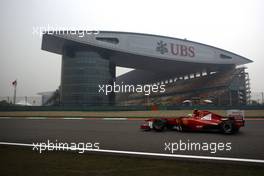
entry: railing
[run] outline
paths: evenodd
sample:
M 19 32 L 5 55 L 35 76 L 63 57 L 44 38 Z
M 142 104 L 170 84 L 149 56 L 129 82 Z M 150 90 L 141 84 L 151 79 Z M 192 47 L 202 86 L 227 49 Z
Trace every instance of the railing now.
M 42 104 L 42 100 L 41 96 L 17 96 L 15 99 L 15 104 L 21 105 L 36 106 L 41 106 Z M 14 104 L 14 97 L 10 96 L 0 96 L 0 101 L 1 103 L 5 103 Z
M 146 103 L 145 105 L 140 104 L 136 105 L 118 104 L 111 106 L 107 106 L 103 105 L 97 106 L 86 105 L 76 106 L 63 105 L 57 106 L 42 106 L 42 101 L 41 96 L 25 96 L 16 98 L 16 105 L 12 104 L 13 102 L 13 97 L 4 96 L 0 97 L 0 111 L 140 111 L 151 110 L 153 106 Z M 193 104 L 192 106 L 188 105 L 177 104 L 173 105 L 158 105 L 159 101 L 155 102 L 155 103 L 159 110 L 168 110 L 191 109 L 196 109 L 194 108 L 201 109 L 264 109 L 264 92 L 252 92 L 251 97 L 250 104 L 246 105 L 230 106 L 225 106 L 217 105 L 217 102 L 213 102 L 216 104 L 201 105 Z M 146 97 L 148 101 L 152 101 L 152 97 Z M 156 99 L 153 99 L 153 103 L 154 101 Z

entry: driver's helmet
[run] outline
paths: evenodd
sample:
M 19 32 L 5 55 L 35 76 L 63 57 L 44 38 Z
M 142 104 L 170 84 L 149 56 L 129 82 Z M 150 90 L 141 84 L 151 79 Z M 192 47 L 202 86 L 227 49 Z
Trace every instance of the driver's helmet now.
M 196 109 L 193 110 L 193 115 L 194 117 L 199 116 L 199 111 Z

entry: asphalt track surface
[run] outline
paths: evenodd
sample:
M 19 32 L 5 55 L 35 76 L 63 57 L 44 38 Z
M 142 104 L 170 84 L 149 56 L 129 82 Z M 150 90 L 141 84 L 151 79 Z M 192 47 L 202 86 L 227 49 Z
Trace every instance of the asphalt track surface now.
M 165 143 L 175 143 L 179 144 L 180 140 L 187 144 L 192 142 L 199 143 L 231 143 L 231 151 L 221 151 L 217 150 L 216 153 L 210 153 L 215 150 L 204 151 L 200 150 L 192 151 L 188 150 L 184 151 L 174 151 L 174 154 L 194 155 L 213 156 L 255 159 L 264 159 L 264 120 L 250 120 L 246 121 L 246 126 L 242 128 L 239 133 L 232 135 L 227 135 L 219 133 L 197 132 L 178 132 L 174 131 L 156 132 L 152 131 L 148 132 L 141 131 L 139 127 L 143 120 L 121 120 L 83 119 L 77 119 L 73 120 L 67 119 L 0 119 L 0 142 L 4 142 L 25 143 L 30 144 L 50 141 L 55 142 L 65 142 L 69 143 L 73 142 L 78 143 L 99 142 L 100 149 L 145 152 L 163 153 L 168 154 L 172 152 L 167 149 L 165 152 Z

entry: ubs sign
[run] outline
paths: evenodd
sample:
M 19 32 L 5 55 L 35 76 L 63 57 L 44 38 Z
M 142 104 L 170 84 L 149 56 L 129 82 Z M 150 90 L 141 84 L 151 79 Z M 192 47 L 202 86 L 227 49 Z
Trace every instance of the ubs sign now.
M 171 54 L 176 56 L 191 57 L 195 57 L 195 51 L 193 46 L 189 46 L 177 44 L 171 43 L 167 44 L 161 40 L 157 43 L 156 51 L 162 53 L 160 54 L 171 53 Z

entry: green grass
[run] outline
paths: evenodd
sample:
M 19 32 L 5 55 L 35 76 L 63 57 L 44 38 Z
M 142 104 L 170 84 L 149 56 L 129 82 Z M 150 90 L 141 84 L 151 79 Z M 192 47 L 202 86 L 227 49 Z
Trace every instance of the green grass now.
M 160 159 L 126 156 L 112 155 L 89 153 L 80 154 L 73 152 L 48 152 L 40 154 L 34 151 L 30 148 L 9 146 L 0 146 L 0 175 L 39 175 L 37 176 L 46 175 L 56 176 L 61 175 L 94 175 L 92 176 L 113 175 L 117 176 L 122 175 L 130 176 L 139 175 L 155 176 L 162 175 L 184 175 L 182 176 L 191 175 L 205 176 L 218 175 L 235 175 L 239 176 L 244 175 L 264 175 L 264 166 L 259 164 L 237 163 L 232 163 L 220 162 L 180 160 L 166 159 Z

